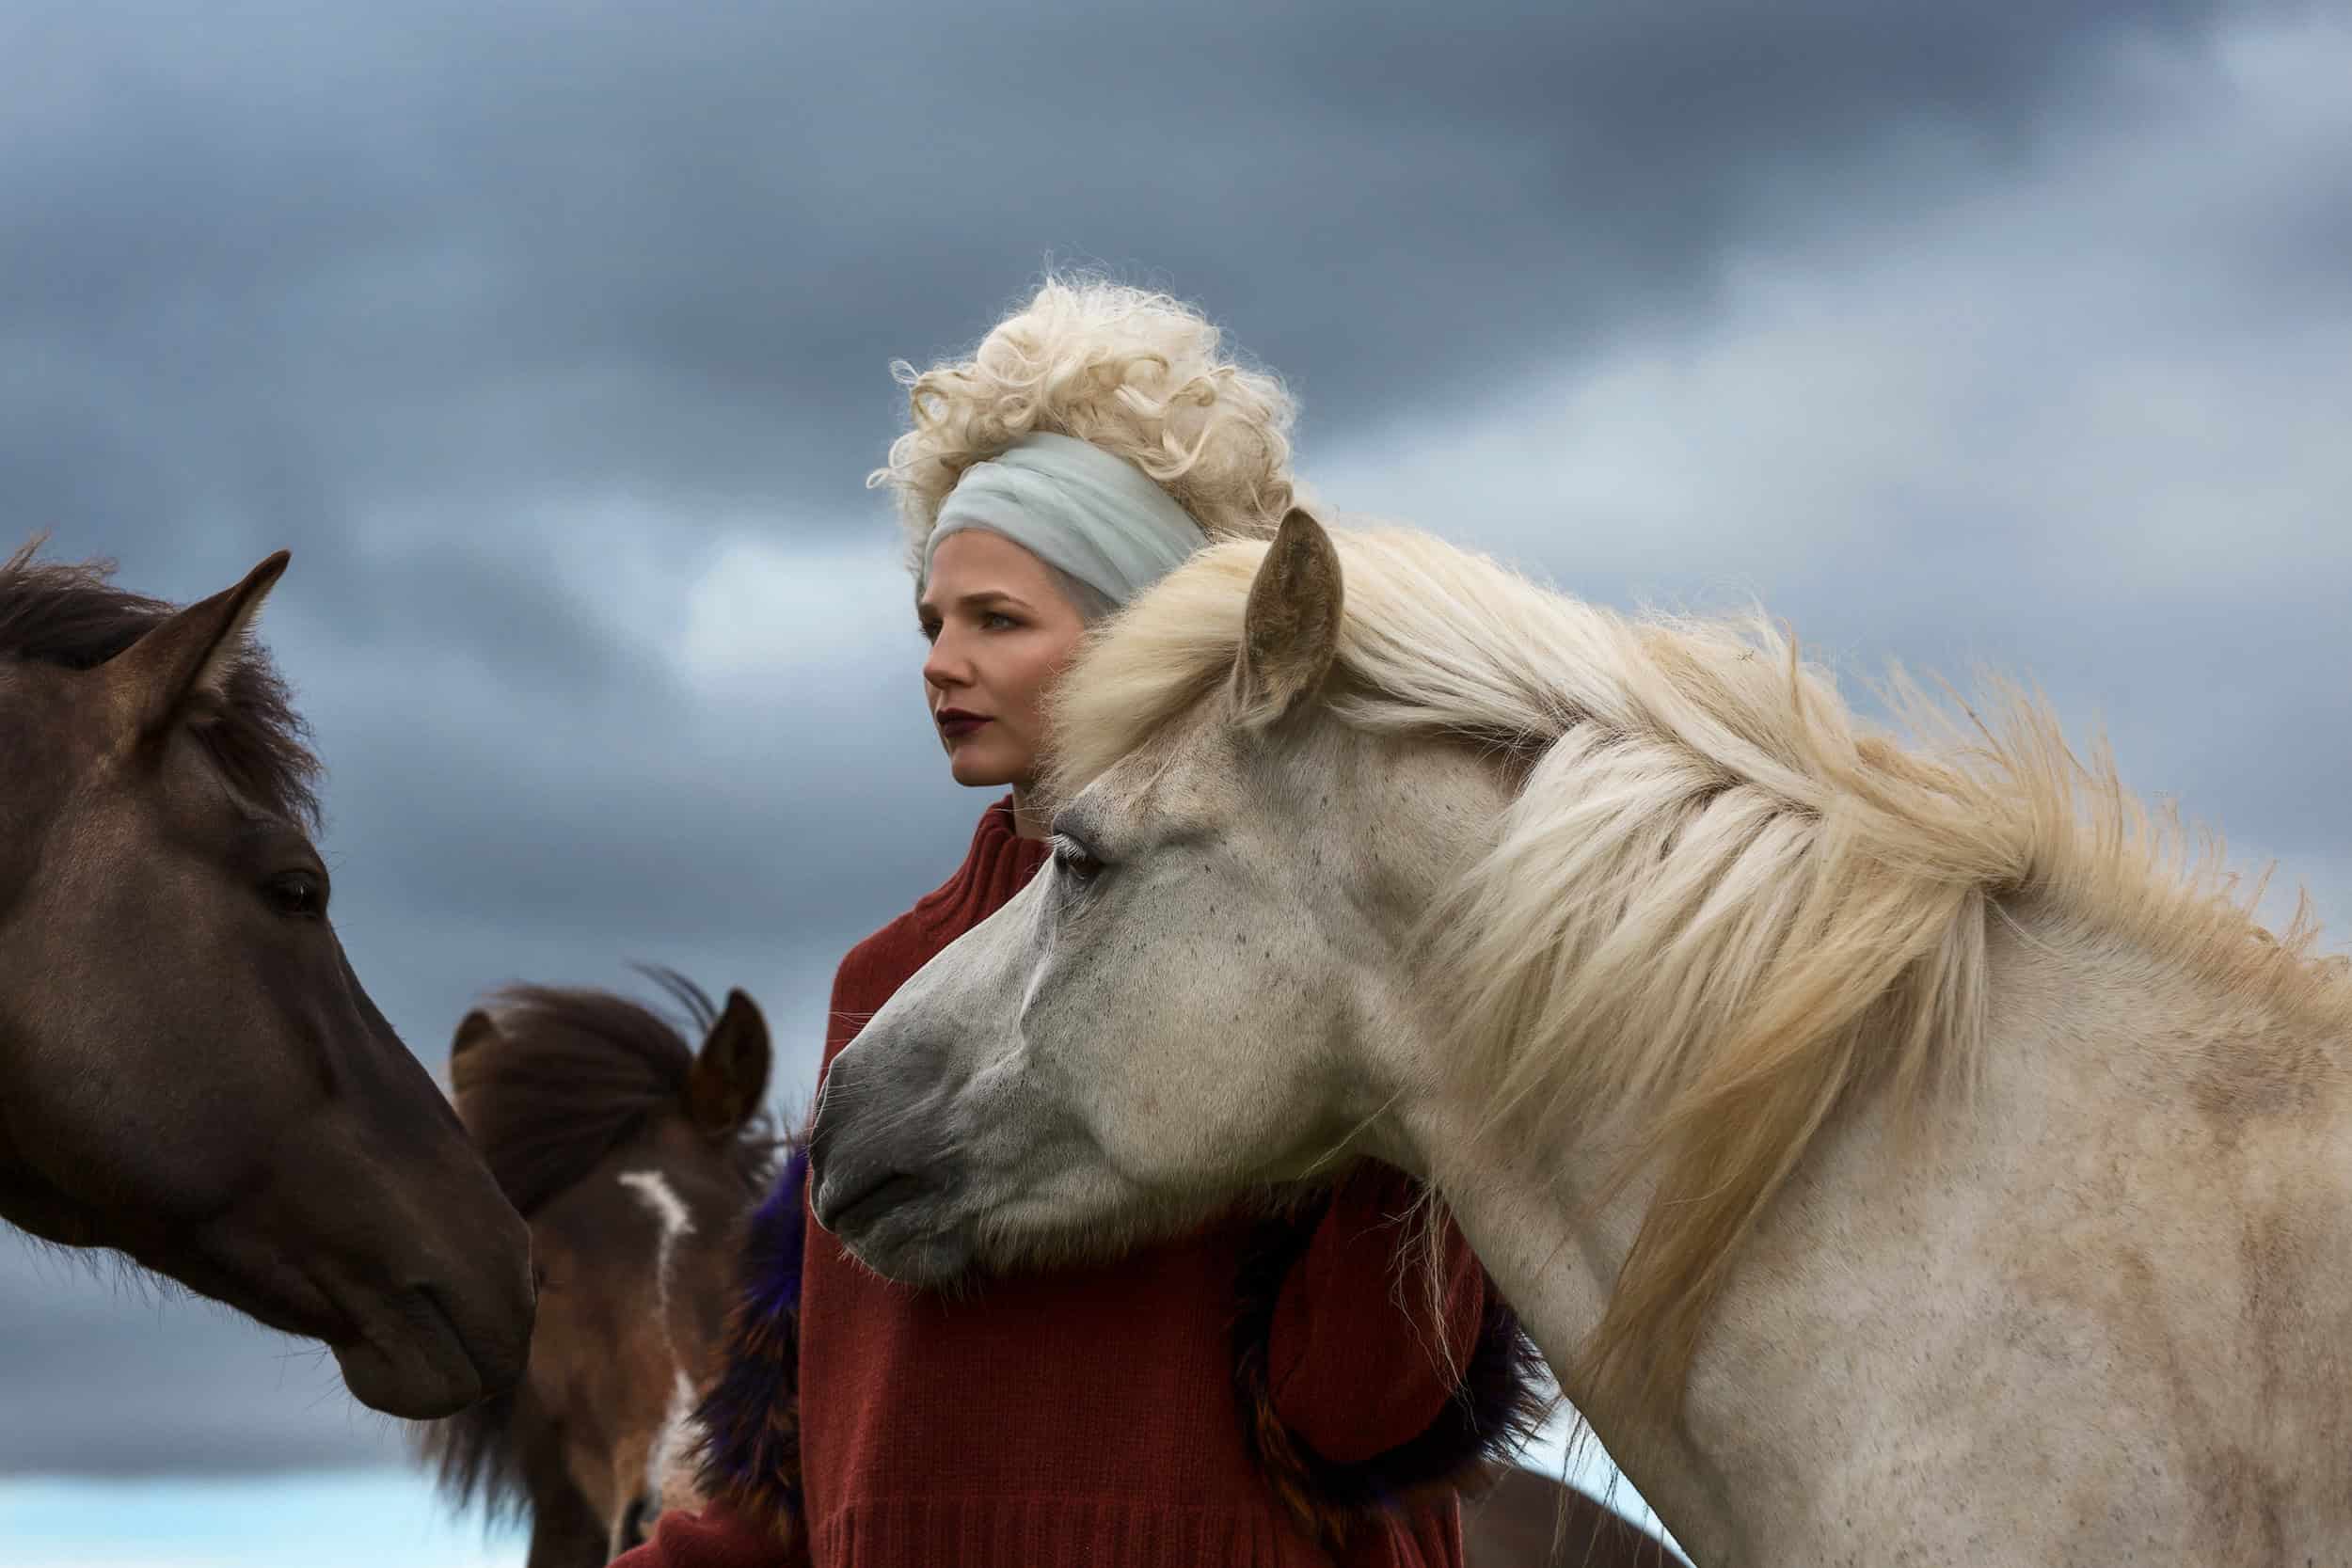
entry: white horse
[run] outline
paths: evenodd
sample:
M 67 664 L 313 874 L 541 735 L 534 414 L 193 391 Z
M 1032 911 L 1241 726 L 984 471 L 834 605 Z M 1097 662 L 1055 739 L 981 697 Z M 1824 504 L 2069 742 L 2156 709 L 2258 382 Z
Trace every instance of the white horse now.
M 2278 939 L 2257 927 L 2217 860 L 2067 750 L 2041 705 L 2013 694 L 1958 723 L 1898 678 L 1915 750 L 1867 731 L 1767 626 L 1622 618 L 1554 594 L 1424 535 L 1327 533 L 1295 512 L 1274 541 L 1204 551 L 1107 627 L 1065 682 L 1052 869 L 906 984 L 832 1069 L 814 1148 L 818 1216 L 877 1271 L 915 1283 L 1122 1246 L 1260 1189 L 1375 1155 L 1435 1184 L 1581 1408 L 1679 1541 L 1703 1563 L 2352 1563 L 2352 1143 L 2346 1125 L 2352 983 L 2303 914 Z

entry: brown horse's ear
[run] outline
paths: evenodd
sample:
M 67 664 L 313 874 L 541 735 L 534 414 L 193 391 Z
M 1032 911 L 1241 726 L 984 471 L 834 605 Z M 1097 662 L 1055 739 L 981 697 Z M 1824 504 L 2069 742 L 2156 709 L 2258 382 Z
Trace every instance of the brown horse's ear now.
M 1247 728 L 1262 728 L 1277 721 L 1301 698 L 1319 689 L 1336 658 L 1342 618 L 1343 594 L 1339 556 L 1327 532 L 1304 509 L 1293 508 L 1285 516 L 1257 573 L 1247 603 L 1243 641 L 1231 687 L 1238 723 Z
M 491 1016 L 483 1008 L 475 1008 L 469 1011 L 460 1022 L 453 1037 L 451 1052 L 453 1061 L 487 1040 L 497 1037 L 499 1030 Z
M 197 603 L 166 619 L 101 668 L 125 738 L 134 742 L 158 733 L 175 720 L 193 696 L 223 696 L 230 673 L 245 649 L 245 634 L 291 558 L 281 549 L 260 563 L 237 585 Z
M 698 1053 L 689 1075 L 685 1098 L 689 1120 L 707 1138 L 717 1140 L 732 1136 L 758 1111 L 765 1094 L 771 1068 L 770 1034 L 760 1010 L 742 990 L 730 989 L 724 1006 Z
M 451 1044 L 449 1073 L 453 1098 L 463 1100 L 477 1063 L 468 1060 L 469 1053 L 498 1037 L 500 1031 L 493 1018 L 485 1009 L 473 1008 L 467 1013 L 457 1026 Z

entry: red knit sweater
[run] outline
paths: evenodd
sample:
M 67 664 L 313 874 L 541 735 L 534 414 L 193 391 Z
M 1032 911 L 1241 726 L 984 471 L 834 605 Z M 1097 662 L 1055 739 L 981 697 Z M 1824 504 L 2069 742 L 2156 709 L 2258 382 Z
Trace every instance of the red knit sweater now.
M 629 1568 L 1082 1568 L 1132 1564 L 1273 1568 L 1452 1568 L 1461 1562 L 1458 1510 L 1449 1496 L 1413 1499 L 1354 1525 L 1339 1546 L 1320 1545 L 1283 1503 L 1234 1392 L 1237 1291 L 1257 1227 L 1237 1220 L 1104 1266 L 983 1280 L 965 1295 L 920 1294 L 872 1275 L 815 1224 L 806 1227 L 799 1327 L 800 1437 L 806 1528 L 789 1554 L 723 1505 L 699 1517 L 664 1516 L 654 1542 L 620 1560 Z M 1413 1195 L 1402 1176 L 1371 1166 L 1344 1185 L 1281 1275 L 1263 1344 L 1265 1421 L 1313 1467 L 1359 1465 L 1422 1435 L 1453 1397 L 1417 1289 L 1397 1289 L 1403 1229 L 1388 1221 Z M 951 879 L 848 955 L 835 978 L 825 1061 L 926 961 L 1008 901 L 1044 862 L 1044 846 L 1017 837 L 1008 801 L 984 815 L 965 863 Z M 1456 1364 L 1469 1358 L 1485 1306 L 1483 1274 L 1451 1233 L 1447 1344 Z

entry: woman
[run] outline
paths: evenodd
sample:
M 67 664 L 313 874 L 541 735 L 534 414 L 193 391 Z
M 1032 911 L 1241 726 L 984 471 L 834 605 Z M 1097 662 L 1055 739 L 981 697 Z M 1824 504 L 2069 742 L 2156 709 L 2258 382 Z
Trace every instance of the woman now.
M 800 1161 L 755 1218 L 726 1368 L 702 1413 L 708 1430 L 705 1513 L 668 1515 L 630 1568 L 735 1568 L 812 1562 L 823 1568 L 1054 1568 L 1136 1563 L 1433 1568 L 1460 1562 L 1458 1513 L 1447 1485 L 1513 1431 L 1525 1394 L 1517 1329 L 1450 1226 L 1443 1239 L 1442 1312 L 1397 1277 L 1424 1253 L 1399 1219 L 1419 1195 L 1395 1172 L 1369 1166 L 1295 1214 L 1233 1221 L 1107 1265 L 988 1281 L 961 1296 L 920 1295 L 875 1278 L 807 1219 Z M 924 962 L 1008 901 L 1047 859 L 1037 798 L 1050 691 L 1090 621 L 1118 609 L 1210 539 L 1268 535 L 1294 499 L 1288 463 L 1292 404 L 1279 382 L 1221 357 L 1216 329 L 1176 301 L 1108 284 L 1050 281 L 965 361 L 899 374 L 911 387 L 914 421 L 874 480 L 895 488 L 912 548 L 927 704 L 958 783 L 1010 791 L 983 814 L 964 863 L 947 881 L 846 957 L 834 983 L 826 1063 Z

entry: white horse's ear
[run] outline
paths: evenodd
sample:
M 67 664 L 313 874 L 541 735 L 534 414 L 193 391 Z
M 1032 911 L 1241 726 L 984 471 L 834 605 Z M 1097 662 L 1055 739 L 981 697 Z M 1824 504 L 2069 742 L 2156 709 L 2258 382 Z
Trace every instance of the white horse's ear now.
M 1254 579 L 1246 610 L 1244 632 L 1232 687 L 1237 722 L 1246 728 L 1260 729 L 1281 718 L 1301 698 L 1318 689 L 1335 661 L 1342 621 L 1343 593 L 1340 559 L 1327 532 L 1302 509 L 1294 508 L 1285 515 Z

